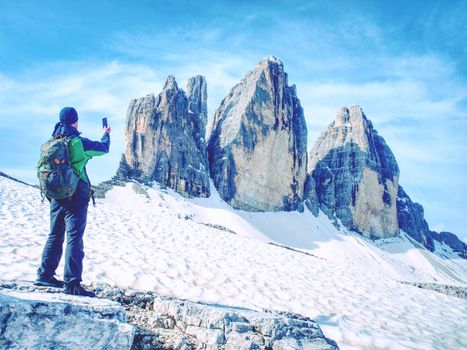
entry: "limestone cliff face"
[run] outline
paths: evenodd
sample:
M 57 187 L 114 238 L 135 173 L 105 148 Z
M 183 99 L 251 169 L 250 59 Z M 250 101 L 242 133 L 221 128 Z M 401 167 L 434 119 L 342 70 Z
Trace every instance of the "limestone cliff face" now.
M 172 188 L 182 194 L 189 196 L 206 197 L 210 196 L 209 183 L 209 170 L 207 157 L 206 144 L 204 139 L 207 115 L 207 102 L 206 83 L 204 77 L 198 76 L 190 79 L 187 86 L 187 95 L 183 90 L 179 89 L 173 76 L 169 76 L 160 94 L 156 98 L 153 94 L 131 101 L 127 113 L 125 135 L 125 151 L 118 172 L 118 176 L 125 179 L 131 178 L 146 182 L 157 181 L 162 185 Z
M 310 153 L 309 160 L 309 175 L 313 180 L 319 207 L 330 217 L 340 219 L 343 225 L 359 232 L 368 237 L 380 238 L 398 235 L 397 200 L 399 169 L 394 156 L 382 137 L 376 131 L 359 106 L 352 106 L 348 108 L 341 108 L 336 115 L 336 120 L 330 124 L 326 131 L 321 134 Z M 312 203 L 314 194 L 311 188 L 307 194 L 307 199 Z
M 198 75 L 193 77 L 188 80 L 186 89 L 188 100 L 188 110 L 195 115 L 199 116 L 200 122 L 195 125 L 200 130 L 195 130 L 199 135 L 198 140 L 204 140 L 206 132 L 207 118 L 207 86 L 205 78 L 202 76 Z
M 248 73 L 230 92 L 224 99 L 214 115 L 208 147 L 211 176 L 218 191 L 222 198 L 235 208 L 251 211 L 269 211 L 294 210 L 302 208 L 307 159 L 306 151 L 307 139 L 307 131 L 302 108 L 297 97 L 295 86 L 288 86 L 287 75 L 280 60 L 272 56 L 264 59 L 258 63 L 255 70 Z

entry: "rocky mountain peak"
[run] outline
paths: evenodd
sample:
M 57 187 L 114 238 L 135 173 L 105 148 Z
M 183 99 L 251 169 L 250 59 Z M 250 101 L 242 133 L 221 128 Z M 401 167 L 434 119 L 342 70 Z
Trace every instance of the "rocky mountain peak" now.
M 206 112 L 206 84 L 204 77 L 198 76 L 189 80 L 188 84 L 190 88 L 188 94 L 178 87 L 174 76 L 168 76 L 162 91 L 156 98 L 153 94 L 131 101 L 128 109 L 125 134 L 125 151 L 117 174 L 122 179 L 135 179 L 145 182 L 155 181 L 164 186 L 170 187 L 182 194 L 189 196 L 206 197 L 210 195 L 208 166 L 206 146 L 204 139 Z M 192 88 L 191 81 L 197 82 L 198 89 Z
M 166 80 L 166 81 L 162 90 L 164 91 L 169 90 L 178 90 L 178 85 L 177 85 L 175 77 L 173 75 L 169 75 Z
M 364 123 L 368 121 L 362 109 L 359 105 L 353 105 L 346 107 L 340 107 L 336 114 L 335 125 L 336 127 L 341 126 L 346 124 L 350 124 L 349 126 L 360 124 Z
M 336 114 L 336 118 L 320 136 L 311 151 L 309 158 L 309 173 L 313 180 L 309 188 L 315 188 L 317 198 L 312 192 L 309 196 L 310 201 L 318 201 L 320 208 L 331 217 L 340 219 L 346 227 L 358 231 L 367 236 L 375 238 L 393 236 L 398 233 L 397 209 L 396 204 L 398 185 L 399 169 L 394 156 L 382 137 L 378 135 L 371 122 L 366 117 L 362 109 L 358 106 L 341 107 Z
M 332 140 L 337 144 L 348 144 L 355 143 L 361 150 L 368 150 L 370 153 L 374 151 L 368 149 L 374 144 L 370 141 L 379 134 L 377 132 L 373 127 L 372 122 L 368 119 L 360 106 L 356 105 L 352 105 L 348 107 L 342 107 L 338 109 L 335 120 L 330 125 L 325 133 L 331 132 L 333 135 L 332 139 L 328 139 L 328 141 Z M 309 164 L 310 168 L 314 164 Z
M 287 85 L 287 75 L 280 60 L 271 56 L 260 61 L 254 70 L 249 72 L 230 92 L 224 99 L 214 115 L 208 148 L 212 178 L 221 196 L 234 207 L 239 209 L 268 211 L 293 210 L 301 206 L 306 167 L 306 153 L 307 131 L 302 108 L 296 94 L 296 89 Z
M 264 70 L 272 66 L 276 67 L 281 71 L 283 72 L 284 68 L 283 63 L 280 59 L 272 55 L 271 55 L 264 58 L 257 63 L 255 70 Z

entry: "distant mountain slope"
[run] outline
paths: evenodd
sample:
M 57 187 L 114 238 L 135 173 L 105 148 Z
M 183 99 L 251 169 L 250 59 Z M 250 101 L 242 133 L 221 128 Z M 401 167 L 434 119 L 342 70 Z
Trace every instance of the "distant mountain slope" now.
M 8 179 L 12 180 L 25 185 L 37 188 L 39 187 L 37 185 L 33 185 L 20 180 L 6 174 L 1 171 L 0 172 L 0 177 L 4 177 Z
M 85 240 L 84 282 L 100 281 L 124 288 L 131 287 L 142 290 L 155 290 L 159 293 L 196 301 L 256 309 L 268 309 L 297 312 L 316 320 L 327 336 L 337 341 L 341 349 L 363 348 L 380 349 L 394 348 L 455 349 L 467 347 L 467 337 L 465 332 L 467 300 L 397 282 L 402 281 L 447 284 L 465 288 L 467 280 L 467 262 L 455 255 L 449 247 L 442 245 L 443 257 L 433 254 L 406 235 L 374 242 L 344 229 L 338 230 L 323 213 L 315 217 L 309 212 L 252 213 L 234 210 L 220 199 L 216 191 L 210 198 L 187 199 L 171 191 L 129 183 L 122 187 L 117 186 L 108 191 L 104 199 L 98 199 L 96 208 L 90 208 Z M 49 227 L 48 205 L 38 205 L 39 190 L 0 176 L 0 274 L 3 279 L 33 279 Z M 293 250 L 269 244 L 274 241 L 293 246 Z

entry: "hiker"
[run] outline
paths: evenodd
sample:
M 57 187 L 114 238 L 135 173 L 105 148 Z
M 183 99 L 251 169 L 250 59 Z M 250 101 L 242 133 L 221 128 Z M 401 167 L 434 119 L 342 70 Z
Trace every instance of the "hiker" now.
M 86 170 L 86 163 L 94 156 L 102 155 L 109 152 L 111 130 L 110 126 L 104 126 L 104 134 L 99 142 L 90 140 L 80 136 L 78 130 L 78 112 L 72 107 L 65 107 L 60 111 L 59 121 L 55 126 L 52 136 L 54 139 L 65 138 L 70 139 L 68 146 L 69 154 L 69 162 L 74 172 L 80 177 L 75 192 L 71 197 L 62 199 L 54 199 L 48 198 L 50 202 L 50 232 L 42 254 L 41 264 L 38 270 L 35 285 L 62 288 L 65 294 L 94 297 L 96 294 L 81 287 L 84 252 L 83 239 L 87 217 L 88 204 L 92 195 L 90 182 Z M 65 232 L 67 236 L 65 256 L 64 281 L 57 280 L 54 276 L 62 255 Z

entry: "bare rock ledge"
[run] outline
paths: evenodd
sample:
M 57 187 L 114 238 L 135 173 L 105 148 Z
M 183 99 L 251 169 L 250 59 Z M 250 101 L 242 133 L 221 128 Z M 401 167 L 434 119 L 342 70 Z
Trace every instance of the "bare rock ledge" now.
M 91 287 L 99 297 L 95 299 L 63 295 L 58 289 L 37 287 L 30 282 L 16 281 L 0 281 L 0 348 L 5 349 L 195 349 L 261 349 L 282 350 L 305 349 L 338 349 L 337 344 L 324 336 L 320 328 L 314 321 L 296 314 L 265 311 L 260 312 L 246 309 L 217 305 L 202 304 L 158 295 L 152 292 L 141 292 L 118 289 L 102 284 Z

